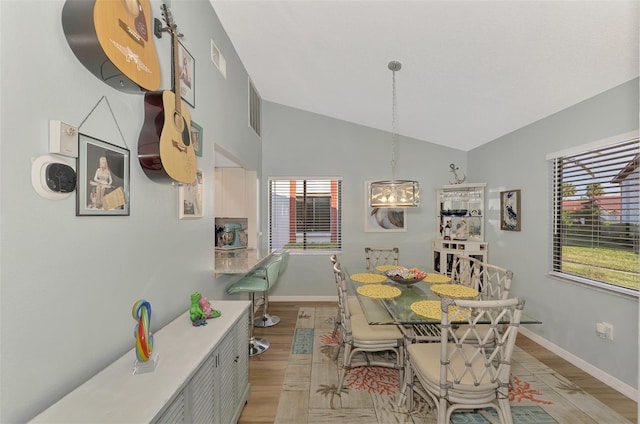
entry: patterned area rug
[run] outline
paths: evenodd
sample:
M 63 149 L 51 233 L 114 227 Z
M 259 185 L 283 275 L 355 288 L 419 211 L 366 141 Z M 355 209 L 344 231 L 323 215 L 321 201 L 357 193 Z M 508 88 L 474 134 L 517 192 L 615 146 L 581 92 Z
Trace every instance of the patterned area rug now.
M 332 336 L 336 313 L 336 308 L 303 307 L 299 310 L 295 333 L 275 422 L 281 424 L 345 423 L 354 424 L 373 424 L 412 423 L 435 424 L 437 418 L 426 402 L 416 395 L 413 411 L 396 406 L 396 396 L 399 389 L 398 371 L 392 369 L 377 367 L 362 367 L 349 370 L 345 377 L 346 386 L 341 393 L 337 393 L 338 368 L 332 357 L 337 345 L 337 339 Z M 525 352 L 516 347 L 512 368 L 514 386 L 510 391 L 510 399 L 514 424 L 621 424 L 630 422 Z M 477 411 L 459 412 L 452 415 L 452 424 L 473 424 L 498 423 L 497 414 L 491 409 Z

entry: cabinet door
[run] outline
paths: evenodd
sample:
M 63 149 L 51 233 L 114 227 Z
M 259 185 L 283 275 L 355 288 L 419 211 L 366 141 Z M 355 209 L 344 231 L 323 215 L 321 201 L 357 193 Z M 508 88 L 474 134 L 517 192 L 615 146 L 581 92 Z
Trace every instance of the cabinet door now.
M 237 406 L 236 401 L 238 388 L 237 385 L 236 372 L 237 356 L 236 342 L 237 336 L 233 330 L 225 336 L 217 350 L 219 364 L 217 372 L 218 376 L 218 391 L 219 423 L 224 424 L 233 422 L 233 416 Z
M 190 421 L 186 419 L 187 412 L 186 409 L 186 405 L 185 392 L 181 391 L 173 402 L 169 405 L 158 419 L 153 421 L 154 423 L 161 424 L 174 424 L 185 423 Z
M 197 423 L 210 423 L 214 421 L 216 410 L 214 395 L 215 379 L 215 355 L 210 355 L 194 375 L 188 386 L 189 400 L 190 422 Z
M 222 213 L 221 217 L 242 218 L 246 218 L 245 203 L 245 170 L 242 168 L 222 168 Z

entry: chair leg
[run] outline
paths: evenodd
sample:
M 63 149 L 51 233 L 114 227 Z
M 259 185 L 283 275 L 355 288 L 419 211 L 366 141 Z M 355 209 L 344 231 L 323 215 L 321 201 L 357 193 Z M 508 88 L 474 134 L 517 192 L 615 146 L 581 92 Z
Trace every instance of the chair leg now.
M 254 314 L 255 316 L 254 309 L 255 293 L 251 291 L 251 303 L 250 312 L 249 329 L 250 333 L 249 346 L 249 356 L 255 356 L 263 353 L 270 347 L 270 343 L 267 339 L 263 338 L 258 338 L 254 336 L 253 330 Z
M 275 325 L 280 322 L 280 317 L 273 315 L 268 315 L 268 290 L 263 293 L 264 300 L 263 315 L 256 317 L 253 321 L 253 325 L 257 327 L 270 327 Z
M 332 333 L 332 337 L 335 338 L 339 327 L 341 324 L 341 314 L 339 309 L 338 311 L 335 320 L 334 329 Z
M 347 368 L 350 368 L 351 364 L 351 352 L 352 348 L 350 344 L 346 343 L 344 347 L 343 364 L 340 370 L 339 374 L 338 383 L 336 387 L 336 390 L 339 395 L 341 393 Z

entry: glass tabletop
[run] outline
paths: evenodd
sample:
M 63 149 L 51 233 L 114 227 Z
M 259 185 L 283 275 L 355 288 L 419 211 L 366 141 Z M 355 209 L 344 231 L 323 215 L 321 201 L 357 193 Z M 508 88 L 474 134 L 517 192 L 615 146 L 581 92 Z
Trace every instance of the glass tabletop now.
M 432 292 L 431 287 L 437 284 L 421 281 L 411 285 L 398 284 L 389 279 L 381 283 L 361 283 L 352 280 L 351 276 L 357 274 L 373 274 L 384 276 L 384 273 L 375 270 L 362 267 L 355 267 L 351 269 L 344 268 L 350 285 L 351 293 L 357 297 L 369 324 L 404 324 L 408 325 L 423 324 L 439 324 L 440 320 L 431 319 L 417 314 L 411 310 L 411 305 L 415 302 L 426 300 L 440 300 L 440 297 Z M 357 288 L 361 286 L 366 286 L 372 284 L 382 284 L 398 288 L 401 292 L 399 296 L 393 298 L 379 299 L 365 296 L 358 293 Z M 523 313 L 521 320 L 521 324 L 541 324 L 540 320 Z M 415 267 L 430 274 L 434 273 L 429 267 L 421 266 Z

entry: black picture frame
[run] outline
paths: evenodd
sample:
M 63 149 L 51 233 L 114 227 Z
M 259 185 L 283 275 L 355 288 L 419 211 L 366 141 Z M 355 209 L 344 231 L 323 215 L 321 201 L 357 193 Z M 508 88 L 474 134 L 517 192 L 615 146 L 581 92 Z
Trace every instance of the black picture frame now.
M 76 196 L 76 216 L 128 216 L 130 212 L 130 151 L 126 149 L 84 134 L 80 133 L 78 155 L 76 167 L 78 174 Z
M 521 231 L 521 190 L 508 190 L 500 192 L 500 212 L 501 230 L 508 231 Z
M 184 46 L 182 43 L 178 42 L 178 50 L 177 55 L 179 78 L 179 89 L 177 86 L 175 90 L 179 90 L 181 98 L 192 107 L 195 108 L 195 59 Z

